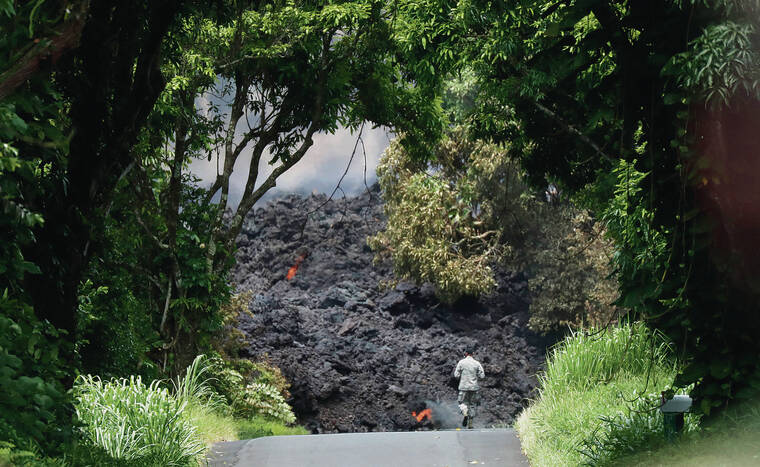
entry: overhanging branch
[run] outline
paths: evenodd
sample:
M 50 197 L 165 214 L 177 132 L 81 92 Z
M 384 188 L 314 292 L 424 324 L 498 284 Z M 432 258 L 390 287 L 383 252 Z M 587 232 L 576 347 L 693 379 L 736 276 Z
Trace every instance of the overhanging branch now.
M 615 159 L 606 153 L 592 140 L 574 126 L 566 122 L 554 112 L 540 103 L 539 102 L 535 102 L 536 107 L 545 114 L 551 118 L 563 128 L 567 132 L 576 136 L 593 149 L 599 155 L 609 161 L 614 163 Z
M 84 1 L 79 3 L 69 19 L 63 23 L 47 37 L 34 39 L 34 45 L 12 66 L 0 75 L 0 101 L 13 93 L 15 89 L 33 76 L 45 64 L 55 64 L 66 51 L 76 48 L 79 42 L 89 7 L 89 1 Z

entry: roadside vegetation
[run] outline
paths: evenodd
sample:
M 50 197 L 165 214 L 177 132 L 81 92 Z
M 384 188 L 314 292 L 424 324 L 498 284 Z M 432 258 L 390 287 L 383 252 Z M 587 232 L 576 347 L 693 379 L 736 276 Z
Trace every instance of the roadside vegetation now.
M 705 424 L 699 431 L 684 435 L 673 444 L 658 444 L 640 449 L 635 453 L 621 457 L 611 465 L 618 467 L 712 467 L 716 466 L 745 467 L 760 465 L 760 403 L 756 400 L 731 407 L 709 424 Z
M 660 392 L 670 388 L 678 370 L 667 342 L 661 334 L 651 332 L 641 323 L 616 325 L 604 330 L 580 330 L 572 333 L 550 350 L 545 371 L 539 376 L 538 396 L 521 414 L 515 424 L 523 448 L 533 467 L 576 466 L 580 465 L 628 467 L 683 466 L 751 466 L 760 464 L 760 403 L 756 400 L 733 406 L 712 419 L 705 419 L 702 415 L 686 413 L 683 431 L 672 443 L 665 440 L 663 429 L 663 417 L 659 410 Z
M 433 88 L 442 78 L 420 64 L 416 32 L 422 22 L 406 12 L 411 3 L 396 9 L 402 20 L 376 0 L 301 2 L 198 1 L 142 2 L 68 0 L 0 1 L 0 235 L 0 440 L 3 449 L 59 458 L 81 443 L 100 443 L 114 458 L 137 457 L 166 460 L 151 446 L 160 434 L 141 425 L 174 423 L 182 439 L 171 459 L 191 459 L 197 450 L 193 426 L 208 440 L 216 437 L 212 421 L 228 434 L 236 431 L 206 409 L 160 381 L 176 380 L 198 354 L 213 356 L 210 384 L 241 423 L 246 436 L 285 432 L 294 419 L 281 373 L 266 363 L 238 359 L 234 318 L 247 310 L 248 300 L 235 298 L 228 274 L 234 262 L 235 242 L 247 213 L 278 182 L 278 177 L 310 154 L 317 135 L 374 124 L 405 134 L 419 153 L 440 135 L 442 126 Z M 190 169 L 195 160 L 216 161 L 217 177 L 209 184 L 200 184 Z M 92 414 L 122 397 L 155 405 L 147 412 L 123 405 L 101 418 Z M 244 159 L 253 161 L 243 174 L 233 171 Z M 260 162 L 273 170 L 258 170 Z
M 641 323 L 616 325 L 603 330 L 581 330 L 574 332 L 553 348 L 548 357 L 545 372 L 539 376 L 538 396 L 532 404 L 521 413 L 515 425 L 525 452 L 534 467 L 593 465 L 605 465 L 625 454 L 646 448 L 652 448 L 663 444 L 662 417 L 658 410 L 661 391 L 670 386 L 677 372 L 667 341 L 661 335 L 651 332 Z M 697 429 L 697 418 L 687 414 L 685 432 Z
M 294 424 L 295 418 L 279 389 L 267 382 L 281 377 L 276 371 L 261 364 L 253 383 L 249 383 L 242 377 L 227 385 L 227 393 L 220 393 L 214 383 L 219 382 L 219 359 L 198 356 L 181 377 L 169 382 L 156 379 L 147 385 L 139 375 L 124 379 L 103 380 L 93 375 L 79 376 L 74 385 L 74 406 L 79 434 L 76 441 L 61 457 L 54 459 L 41 458 L 38 452 L 25 450 L 8 443 L 0 446 L 0 465 L 56 465 L 177 466 L 200 465 L 210 446 L 216 442 L 276 435 L 295 435 L 308 433 L 305 429 Z M 231 405 L 226 398 L 231 390 L 239 396 Z

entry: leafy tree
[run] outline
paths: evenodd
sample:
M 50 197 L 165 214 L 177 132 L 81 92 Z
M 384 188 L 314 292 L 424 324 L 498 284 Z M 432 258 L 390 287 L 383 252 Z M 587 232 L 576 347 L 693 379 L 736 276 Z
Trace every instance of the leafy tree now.
M 83 281 L 93 258 L 102 260 L 106 223 L 116 187 L 134 161 L 133 143 L 164 83 L 159 68 L 163 39 L 178 11 L 192 9 L 191 3 L 167 2 L 160 4 L 70 1 L 0 2 L 0 8 L 0 129 L 0 204 L 3 210 L 0 253 L 0 308 L 4 309 L 0 337 L 4 397 L 0 418 L 0 437 L 22 447 L 35 442 L 47 449 L 55 448 L 70 428 L 70 409 L 63 389 L 73 381 L 78 352 L 86 342 L 81 339 L 95 314 L 92 305 L 104 289 Z M 114 313 L 113 323 L 123 318 Z M 121 343 L 130 341 L 127 333 Z
M 5 137 L 17 147 L 19 159 L 32 162 L 40 161 L 34 178 L 21 185 L 18 196 L 31 211 L 39 213 L 45 222 L 34 229 L 35 240 L 22 245 L 23 256 L 38 267 L 40 274 L 24 277 L 23 293 L 32 302 L 36 316 L 65 331 L 71 340 L 75 337 L 78 289 L 89 260 L 99 249 L 97 234 L 102 228 L 103 215 L 118 179 L 132 159 L 131 146 L 163 84 L 159 68 L 162 39 L 179 8 L 176 2 L 152 5 L 134 4 L 126 6 L 118 2 L 27 2 L 17 10 L 3 2 L 9 34 L 2 48 L 6 58 L 2 65 L 3 104 L 15 106 L 22 125 L 32 128 Z M 61 355 L 71 367 L 74 363 L 73 352 L 67 351 Z
M 181 368 L 208 343 L 203 341 L 222 325 L 218 308 L 228 295 L 223 281 L 231 264 L 233 246 L 248 211 L 276 183 L 278 177 L 306 156 L 317 132 L 334 132 L 340 125 L 358 129 L 364 120 L 405 130 L 417 144 L 435 137 L 438 109 L 434 100 L 424 98 L 423 88 L 412 86 L 412 73 L 401 79 L 403 69 L 396 54 L 402 55 L 393 34 L 392 15 L 377 1 L 336 3 L 309 3 L 287 2 L 261 6 L 238 4 L 228 21 L 215 21 L 202 15 L 182 17 L 166 44 L 169 58 L 163 69 L 168 81 L 134 150 L 140 157 L 125 179 L 137 189 L 139 205 L 127 215 L 142 227 L 148 253 L 134 257 L 150 283 L 149 304 L 152 320 L 161 340 L 158 351 L 164 366 L 175 357 L 171 367 Z M 187 166 L 193 158 L 217 158 L 219 171 L 209 189 L 190 188 Z M 239 205 L 229 203 L 233 170 L 247 154 L 251 159 Z M 274 168 L 265 178 L 258 170 L 264 160 Z M 147 256 L 153 264 L 144 264 Z
M 17 4 L 13 2 L 0 2 L 0 28 L 4 31 L 0 43 L 0 221 L 0 385 L 3 389 L 3 397 L 0 403 L 0 439 L 19 447 L 36 449 L 36 444 L 52 451 L 71 433 L 65 422 L 67 415 L 64 386 L 59 382 L 65 379 L 67 368 L 61 364 L 59 355 L 71 352 L 72 346 L 66 343 L 68 335 L 36 316 L 24 287 L 27 281 L 40 277 L 40 268 L 26 252 L 38 241 L 36 235 L 45 222 L 44 209 L 32 201 L 48 189 L 55 178 L 51 174 L 64 156 L 67 140 L 59 118 L 62 106 L 54 87 L 39 76 L 38 70 L 43 64 L 57 61 L 61 53 L 73 46 L 68 42 L 81 28 L 80 12 L 76 11 L 59 22 L 51 20 L 59 12 L 49 5 Z M 31 40 L 36 32 L 38 41 Z
M 68 344 L 62 347 L 60 357 L 72 371 L 78 365 L 115 374 L 138 370 L 150 374 L 156 369 L 143 357 L 147 353 L 167 371 L 207 344 L 209 337 L 223 325 L 218 310 L 229 295 L 226 279 L 235 240 L 247 212 L 287 169 L 304 157 L 316 132 L 333 132 L 341 125 L 356 128 L 366 120 L 404 130 L 411 149 L 435 139 L 440 131 L 440 110 L 434 97 L 436 77 L 419 74 L 414 51 L 404 46 L 404 31 L 414 30 L 414 23 L 377 1 L 305 3 L 216 2 L 211 8 L 191 1 L 154 3 L 83 2 L 0 2 L 3 30 L 0 85 L 3 149 L 3 209 L 13 212 L 2 249 L 12 259 L 4 262 L 2 285 L 31 306 L 38 320 L 60 330 Z M 230 175 L 239 156 L 251 149 L 253 159 L 241 204 L 227 217 Z M 186 168 L 192 157 L 219 157 L 223 169 L 210 190 L 197 189 Z M 200 101 L 215 91 L 233 102 L 229 110 L 195 108 Z M 275 165 L 274 173 L 262 181 L 257 174 L 261 158 Z
M 555 198 L 550 204 L 537 198 L 526 184 L 523 172 L 504 147 L 468 139 L 465 128 L 457 127 L 440 144 L 431 164 L 416 163 L 395 141 L 386 151 L 378 168 L 379 181 L 386 204 L 384 208 L 388 217 L 387 228 L 368 240 L 370 246 L 378 252 L 378 259 L 391 257 L 397 277 L 433 284 L 442 300 L 452 302 L 464 295 L 479 295 L 489 293 L 496 286 L 492 266 L 527 272 L 532 295 L 530 327 L 541 332 L 554 331 L 560 328 L 588 324 L 604 325 L 614 318 L 615 308 L 611 305 L 618 295 L 610 265 L 611 245 L 604 237 L 604 227 L 585 212 Z
M 435 100 L 412 71 L 401 71 L 408 55 L 397 46 L 392 14 L 379 2 L 312 3 L 196 2 L 35 1 L 17 2 L 2 0 L 0 4 L 0 197 L 3 212 L 0 251 L 0 309 L 0 370 L 5 396 L 0 413 L 0 436 L 18 445 L 25 439 L 58 441 L 68 428 L 64 389 L 79 368 L 121 376 L 128 371 L 154 376 L 161 370 L 170 371 L 199 348 L 208 347 L 210 337 L 224 326 L 220 306 L 228 297 L 226 278 L 234 241 L 245 213 L 276 180 L 276 174 L 258 187 L 256 176 L 250 177 L 245 198 L 229 223 L 225 218 L 230 171 L 241 151 L 253 145 L 256 171 L 260 157 L 272 158 L 278 176 L 303 157 L 317 131 L 334 131 L 339 124 L 356 127 L 365 119 L 402 128 L 419 144 L 435 137 L 440 128 Z M 190 158 L 213 156 L 212 146 L 219 144 L 229 165 L 212 192 L 199 189 L 185 171 Z M 194 108 L 197 99 L 216 87 L 234 100 L 230 114 L 203 115 Z M 253 119 L 256 129 L 236 140 L 244 115 Z M 221 203 L 211 202 L 215 191 L 222 192 Z
M 491 291 L 496 285 L 489 264 L 498 253 L 497 231 L 487 229 L 483 221 L 474 214 L 478 202 L 468 195 L 473 187 L 472 181 L 463 177 L 451 181 L 443 176 L 427 173 L 425 165 L 415 164 L 396 141 L 385 152 L 377 171 L 385 203 L 384 209 L 388 218 L 387 228 L 368 240 L 369 245 L 379 252 L 378 259 L 388 256 L 392 258 L 396 275 L 400 278 L 431 282 L 436 286 L 438 294 L 444 301 L 452 302 L 464 295 L 479 295 Z M 487 163 L 487 156 L 480 160 Z M 442 148 L 441 153 L 450 147 Z

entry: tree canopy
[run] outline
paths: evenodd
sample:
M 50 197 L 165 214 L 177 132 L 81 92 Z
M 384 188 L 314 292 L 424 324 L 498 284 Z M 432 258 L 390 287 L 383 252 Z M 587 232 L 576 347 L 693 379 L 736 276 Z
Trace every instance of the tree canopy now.
M 508 156 L 508 147 L 467 138 L 467 128 L 459 126 L 452 129 L 439 145 L 431 162 L 424 164 L 417 162 L 395 141 L 385 152 L 378 169 L 379 182 L 385 203 L 384 209 L 388 219 L 386 228 L 367 241 L 376 252 L 378 260 L 390 259 L 399 278 L 433 284 L 443 302 L 452 303 L 463 297 L 487 295 L 497 286 L 495 270 L 526 273 L 531 294 L 529 327 L 543 333 L 560 331 L 570 326 L 604 326 L 616 318 L 617 309 L 612 304 L 617 297 L 617 286 L 610 262 L 613 252 L 612 244 L 605 236 L 604 224 L 562 198 L 554 187 L 537 192 L 528 186 L 524 172 L 516 161 Z
M 391 212 L 426 214 L 400 229 L 390 228 L 373 241 L 394 252 L 400 274 L 435 282 L 444 297 L 486 292 L 493 284 L 488 268 L 497 251 L 527 249 L 523 230 L 509 224 L 514 213 L 531 216 L 545 207 L 536 203 L 550 183 L 575 205 L 564 216 L 566 231 L 531 230 L 536 237 L 564 239 L 573 249 L 585 238 L 607 234 L 596 253 L 612 248 L 619 293 L 615 306 L 663 331 L 674 343 L 685 366 L 675 385 L 693 388 L 704 414 L 758 390 L 760 255 L 755 254 L 760 203 L 752 178 L 760 145 L 754 133 L 760 118 L 757 1 L 719 0 L 552 0 L 297 1 L 249 2 L 39 0 L 32 2 L 0 0 L 0 237 L 0 380 L 8 395 L 0 404 L 0 434 L 7 438 L 65 439 L 65 429 L 49 432 L 37 422 L 68 418 L 66 410 L 53 409 L 80 370 L 159 377 L 183 368 L 225 324 L 222 309 L 232 293 L 226 277 L 244 217 L 285 171 L 308 155 L 316 134 L 369 124 L 387 126 L 399 136 L 379 172 Z M 187 168 L 194 157 L 218 161 L 219 171 L 210 186 L 200 186 Z M 534 290 L 553 290 L 550 277 L 580 277 L 586 269 L 533 270 Z M 240 204 L 230 204 L 232 171 L 250 155 Z M 613 292 L 579 279 L 575 284 L 600 307 Z M 577 321 L 582 305 L 554 290 L 570 314 L 566 321 Z M 598 253 L 586 263 L 599 275 L 609 267 Z M 269 176 L 258 172 L 262 162 L 274 166 Z M 562 261 L 549 254 L 544 263 Z
M 760 384 L 758 366 L 746 356 L 757 354 L 757 256 L 747 241 L 759 231 L 752 219 L 758 200 L 749 188 L 757 142 L 750 129 L 757 121 L 757 50 L 750 45 L 758 38 L 754 19 L 758 2 L 718 1 L 612 1 L 600 0 L 541 2 L 528 0 L 507 2 L 470 2 L 444 3 L 456 14 L 443 18 L 433 10 L 427 19 L 436 26 L 426 42 L 434 45 L 436 57 L 457 51 L 460 65 L 473 70 L 475 89 L 467 117 L 475 136 L 510 144 L 510 153 L 523 164 L 534 187 L 555 183 L 605 221 L 616 249 L 614 263 L 619 277 L 620 305 L 669 335 L 687 365 L 675 384 L 684 387 L 691 384 L 704 414 L 736 397 L 747 397 Z
M 210 344 L 209 338 L 224 325 L 220 307 L 230 298 L 226 275 L 243 218 L 259 198 L 276 184 L 277 177 L 307 155 L 315 134 L 368 123 L 387 126 L 407 135 L 408 146 L 421 151 L 441 133 L 440 110 L 435 97 L 435 77 L 418 75 L 415 58 L 400 32 L 415 27 L 377 1 L 337 2 L 217 2 L 211 5 L 189 1 L 161 2 L 18 2 L 0 1 L 0 21 L 6 34 L 0 43 L 0 134 L 3 138 L 0 165 L 4 218 L 0 283 L 3 309 L 13 309 L 2 332 L 21 332 L 2 346 L 10 355 L 2 364 L 14 392 L 8 414 L 27 405 L 26 396 L 38 401 L 30 409 L 49 416 L 51 402 L 81 369 L 115 375 L 138 372 L 153 377 L 179 370 Z M 238 207 L 228 204 L 232 168 L 245 151 L 252 155 L 243 197 Z M 187 170 L 191 159 L 217 157 L 221 170 L 210 188 L 200 188 Z M 55 350 L 39 369 L 24 363 L 23 353 L 49 341 Z M 7 420 L 19 436 L 32 433 L 21 418 Z M 258 172 L 262 159 L 276 168 L 264 180 Z M 25 386 L 28 376 L 50 385 L 31 391 Z M 226 106 L 214 105 L 212 95 L 230 103 Z

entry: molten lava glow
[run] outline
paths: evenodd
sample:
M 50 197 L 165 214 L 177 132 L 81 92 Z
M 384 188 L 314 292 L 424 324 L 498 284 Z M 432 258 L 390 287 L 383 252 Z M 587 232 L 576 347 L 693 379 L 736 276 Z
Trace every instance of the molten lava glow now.
M 306 255 L 305 253 L 299 256 L 296 260 L 294 265 L 289 269 L 287 274 L 286 277 L 287 280 L 290 280 L 294 278 L 299 267 L 302 262 L 305 259 Z
M 418 413 L 414 412 L 412 412 L 412 416 L 419 422 L 426 418 L 429 420 L 433 419 L 432 418 L 432 411 L 429 407 L 425 409 Z

